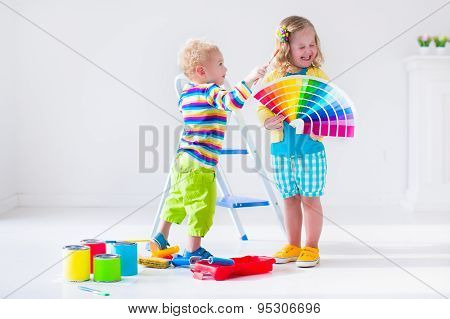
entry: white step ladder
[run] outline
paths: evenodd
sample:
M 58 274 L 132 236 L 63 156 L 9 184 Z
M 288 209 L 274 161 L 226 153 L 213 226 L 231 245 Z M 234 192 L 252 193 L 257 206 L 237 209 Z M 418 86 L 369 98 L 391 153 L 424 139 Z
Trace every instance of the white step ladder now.
M 216 177 L 222 198 L 217 201 L 217 205 L 228 208 L 230 214 L 233 222 L 239 234 L 241 240 L 248 240 L 248 239 L 238 215 L 237 209 L 240 208 L 264 206 L 272 206 L 283 231 L 285 232 L 282 212 L 273 190 L 272 186 L 263 168 L 260 156 L 252 140 L 245 134 L 241 134 L 247 149 L 222 149 L 221 154 L 223 155 L 235 155 L 233 154 L 251 155 L 256 165 L 258 174 L 261 178 L 269 200 L 264 200 L 245 197 L 240 196 L 236 196 L 232 193 L 231 188 L 225 176 L 225 173 L 220 164 L 220 160 L 217 166 Z M 160 200 L 156 216 L 153 223 L 152 236 L 156 233 L 165 200 L 168 194 L 170 187 L 170 173 L 166 181 L 164 189 L 165 191 Z M 179 97 L 184 86 L 188 81 L 184 75 L 180 73 L 175 79 L 175 91 Z M 243 129 L 246 125 L 241 113 L 239 111 L 229 112 L 239 126 L 241 133 L 246 132 Z

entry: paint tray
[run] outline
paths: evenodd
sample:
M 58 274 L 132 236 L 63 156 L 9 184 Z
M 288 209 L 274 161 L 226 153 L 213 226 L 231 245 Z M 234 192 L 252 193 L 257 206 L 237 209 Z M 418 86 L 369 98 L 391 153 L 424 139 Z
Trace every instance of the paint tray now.
M 252 256 L 244 256 L 246 257 L 231 258 L 236 264 L 228 266 L 210 264 L 205 260 L 201 260 L 192 265 L 191 271 L 193 272 L 193 277 L 200 280 L 209 279 L 213 279 L 219 281 L 229 279 L 235 277 L 253 275 L 266 273 L 272 271 L 274 262 L 276 260 L 270 257 Z

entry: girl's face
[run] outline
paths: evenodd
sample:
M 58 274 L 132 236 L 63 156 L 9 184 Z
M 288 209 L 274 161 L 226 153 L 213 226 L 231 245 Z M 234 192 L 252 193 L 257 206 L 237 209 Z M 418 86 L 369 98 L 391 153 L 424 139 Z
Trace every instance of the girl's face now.
M 292 33 L 291 33 L 289 38 L 290 52 L 290 63 L 295 66 L 299 68 L 305 68 L 310 67 L 317 55 L 318 50 L 317 45 L 315 39 L 315 33 L 313 27 L 307 27 L 303 29 Z

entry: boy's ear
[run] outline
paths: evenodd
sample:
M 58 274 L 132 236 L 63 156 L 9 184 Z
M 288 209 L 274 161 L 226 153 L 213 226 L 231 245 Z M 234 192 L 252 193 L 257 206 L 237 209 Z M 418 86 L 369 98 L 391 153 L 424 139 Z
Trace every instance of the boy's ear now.
M 196 73 L 201 76 L 204 76 L 206 74 L 205 69 L 203 66 L 199 65 L 195 67 L 195 73 Z

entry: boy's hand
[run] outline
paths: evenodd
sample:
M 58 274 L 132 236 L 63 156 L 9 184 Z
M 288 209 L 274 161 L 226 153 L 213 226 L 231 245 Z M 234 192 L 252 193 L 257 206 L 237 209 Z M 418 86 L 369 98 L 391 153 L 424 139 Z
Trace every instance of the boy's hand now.
M 283 127 L 283 118 L 285 118 L 281 115 L 276 115 L 276 116 L 266 119 L 264 123 L 264 127 L 268 130 L 274 130 L 279 129 Z
M 247 76 L 244 80 L 246 82 L 247 86 L 251 87 L 254 83 L 257 80 L 264 77 L 265 76 L 268 65 L 264 65 L 266 66 L 258 67 L 254 68 Z
M 321 136 L 316 135 L 312 133 L 310 135 L 311 139 L 313 139 L 315 141 L 319 140 L 320 138 L 321 140 Z

